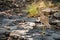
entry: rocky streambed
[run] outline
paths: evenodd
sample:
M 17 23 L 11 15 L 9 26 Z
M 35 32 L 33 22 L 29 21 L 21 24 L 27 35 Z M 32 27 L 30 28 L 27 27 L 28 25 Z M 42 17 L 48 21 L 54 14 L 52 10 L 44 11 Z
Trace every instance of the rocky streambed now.
M 60 40 L 60 29 L 59 31 L 60 27 L 60 18 L 59 20 L 60 16 L 60 13 L 57 14 L 56 12 L 55 14 L 51 15 L 50 20 L 50 24 L 52 25 L 52 29 L 46 29 L 45 31 L 45 35 L 43 35 L 45 36 L 41 35 L 42 31 L 42 26 L 45 26 L 43 25 L 39 22 L 36 21 L 36 18 L 29 18 L 25 16 L 24 17 L 25 13 L 23 16 L 11 16 L 7 18 L 8 17 L 1 14 L 0 15 L 0 40 Z

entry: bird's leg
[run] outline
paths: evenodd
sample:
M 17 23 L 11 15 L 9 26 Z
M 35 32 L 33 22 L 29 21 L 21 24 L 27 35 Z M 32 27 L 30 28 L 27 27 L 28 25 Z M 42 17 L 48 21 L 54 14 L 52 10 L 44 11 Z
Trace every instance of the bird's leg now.
M 46 27 L 44 25 L 42 31 L 42 36 L 46 35 L 45 34 Z

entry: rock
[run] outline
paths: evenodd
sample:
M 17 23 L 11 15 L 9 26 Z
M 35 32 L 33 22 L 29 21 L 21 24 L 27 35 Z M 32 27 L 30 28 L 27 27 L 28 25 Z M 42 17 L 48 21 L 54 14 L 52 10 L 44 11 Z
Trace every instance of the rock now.
M 0 14 L 0 18 L 5 18 L 5 15 L 4 14 Z
M 10 16 L 7 18 L 12 19 L 18 19 L 19 17 L 20 16 L 12 15 L 14 16 Z
M 10 23 L 17 20 L 13 19 L 3 19 L 5 20 L 1 20 L 5 23 Z
M 56 23 L 57 27 L 55 28 L 60 29 L 60 20 L 56 20 L 52 22 L 55 23 Z
M 47 13 L 51 12 L 55 12 L 60 11 L 58 9 L 54 8 L 45 8 L 47 9 L 43 9 L 42 12 L 49 12 Z
M 17 21 L 14 19 L 5 19 L 3 20 L 2 21 L 2 26 L 7 26 L 5 25 L 11 26 L 15 26 L 15 24 L 11 22 Z
M 51 21 L 54 23 L 60 23 L 60 20 L 53 20 L 55 21 Z
M 50 36 L 49 38 L 49 36 L 45 39 L 48 40 L 56 40 L 54 39 Z
M 46 25 L 41 24 L 37 24 L 35 25 L 39 28 L 42 28 Z
M 15 36 L 11 37 L 11 36 L 7 39 L 10 40 L 27 40 L 27 38 L 26 38 Z
M 7 18 L 4 14 L 0 14 L 0 21 L 1 23 L 3 19 Z
M 35 23 L 31 22 L 26 22 L 26 25 L 33 26 L 31 27 L 35 26 Z
M 18 40 L 27 40 L 27 38 L 21 38 Z
M 58 24 L 56 25 L 60 27 L 60 23 L 56 23 Z
M 9 36 L 10 31 L 3 28 L 0 28 L 0 40 L 7 40 L 7 36 L 8 38 Z
M 29 38 L 26 40 L 33 40 L 33 38 Z
M 0 28 L 0 34 L 7 32 L 8 32 L 10 31 L 4 28 Z
M 27 30 L 32 29 L 33 29 L 33 26 L 35 26 L 35 23 L 31 23 L 33 22 L 29 23 L 31 22 L 27 22 L 23 23 L 19 23 L 19 25 L 16 25 L 20 28 L 29 29 Z
M 31 26 L 26 26 L 26 29 L 33 29 L 33 27 Z
M 54 39 L 60 39 L 60 35 L 55 33 L 53 33 L 52 36 Z
M 28 29 L 33 29 L 33 27 L 25 25 L 21 25 L 19 26 L 17 27 L 19 28 L 26 29 L 30 30 Z
M 13 30 L 10 34 L 10 36 L 19 36 L 27 34 L 25 33 L 29 31 L 27 30 Z
M 17 28 L 17 26 L 4 26 L 5 29 L 12 30 L 16 30 Z
M 56 29 L 60 29 L 60 20 L 54 19 L 56 20 L 51 20 L 50 24 L 52 25 L 52 28 Z
M 51 8 L 47 8 L 43 10 L 41 11 L 43 12 L 51 12 L 52 11 Z
M 51 21 L 49 23 L 52 25 L 58 25 L 56 24 L 60 23 L 60 20 L 54 19 L 53 18 L 49 20 Z
M 36 20 L 36 18 L 33 18 L 23 17 L 26 22 L 35 22 Z
M 52 27 L 54 27 L 58 29 L 59 29 L 60 24 L 60 20 L 56 19 L 52 20 L 51 20 L 50 24 L 54 25 L 56 25 Z
M 19 13 L 16 15 L 23 17 L 23 13 Z
M 18 40 L 18 39 L 21 40 L 28 40 L 24 37 L 23 37 L 26 33 L 27 32 L 29 31 L 27 30 L 12 30 L 14 31 L 10 32 L 10 37 L 7 39 L 10 39 L 15 40 L 13 39 Z
M 60 12 L 56 12 L 58 13 L 54 13 L 54 17 L 55 17 L 60 20 Z

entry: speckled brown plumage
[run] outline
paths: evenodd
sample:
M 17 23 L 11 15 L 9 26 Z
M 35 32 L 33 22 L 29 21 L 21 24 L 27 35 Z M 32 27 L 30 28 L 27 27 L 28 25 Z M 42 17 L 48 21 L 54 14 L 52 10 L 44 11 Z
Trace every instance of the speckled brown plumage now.
M 42 24 L 43 24 L 48 28 L 50 28 L 49 19 L 47 16 L 45 16 L 41 11 L 40 16 L 40 20 Z

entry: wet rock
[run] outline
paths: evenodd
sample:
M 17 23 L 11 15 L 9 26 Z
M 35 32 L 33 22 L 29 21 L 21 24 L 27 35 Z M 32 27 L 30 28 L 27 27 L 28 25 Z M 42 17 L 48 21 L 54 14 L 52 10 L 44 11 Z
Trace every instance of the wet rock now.
M 27 40 L 27 38 L 20 38 L 20 40 Z
M 40 24 L 36 24 L 36 27 L 40 28 L 44 28 L 42 27 L 46 25 L 44 25 L 39 23 Z
M 28 30 L 14 30 L 10 32 L 9 37 L 8 39 L 13 40 L 26 40 L 28 39 L 22 36 L 26 34 L 27 31 L 28 33 Z
M 17 20 L 13 19 L 5 19 L 4 18 L 3 23 L 7 23 L 5 22 L 10 23 Z
M 26 22 L 26 24 L 33 27 L 34 25 L 35 27 L 35 23 L 33 22 Z
M 58 24 L 56 25 L 60 27 L 60 23 L 56 23 Z
M 28 22 L 35 22 L 36 20 L 36 18 L 30 18 L 26 17 L 25 20 Z
M 18 24 L 18 28 L 26 29 L 30 30 L 28 29 L 33 29 L 33 27 L 24 25 L 20 25 L 20 27 Z
M 42 10 L 42 12 L 49 12 L 47 13 L 51 12 L 55 12 L 59 11 L 57 7 L 53 8 L 47 8 Z
M 33 40 L 43 40 L 40 35 L 35 35 L 33 38 Z M 44 38 L 44 40 L 45 40 L 45 39 Z
M 12 22 L 10 23 L 8 23 L 7 26 L 15 26 L 16 24 Z
M 53 20 L 55 21 L 51 21 L 54 23 L 60 23 L 60 20 Z
M 49 36 L 45 39 L 48 40 L 56 40 L 54 39 L 50 36 L 49 38 Z
M 13 24 L 17 25 L 25 22 L 25 20 L 17 20 L 15 21 L 14 21 L 10 24 L 14 23 Z
M 20 28 L 29 29 L 33 29 L 33 26 L 35 26 L 35 23 L 31 22 L 27 22 L 23 23 L 19 23 L 18 27 Z
M 8 40 L 28 40 L 26 38 L 18 37 L 14 38 L 16 37 L 9 37 Z
M 18 13 L 17 16 L 23 17 L 25 14 L 23 16 L 23 13 Z
M 17 26 L 4 26 L 5 29 L 12 30 L 16 30 L 17 28 Z
M 33 40 L 33 38 L 29 38 L 26 40 Z
M 13 30 L 10 34 L 10 36 L 19 36 L 27 34 L 25 33 L 29 31 L 27 30 Z
M 10 31 L 3 28 L 0 28 L 0 40 L 7 40 L 7 39 L 9 35 Z
M 54 17 L 55 17 L 60 20 L 60 12 L 56 12 L 58 13 L 54 13 Z
M 55 28 L 56 29 L 60 29 L 60 20 L 54 19 L 56 20 L 51 20 L 50 25 L 51 23 L 53 30 Z
M 0 33 L 3 33 L 8 32 L 10 31 L 4 28 L 0 28 Z
M 4 14 L 0 14 L 0 18 L 5 18 Z
M 51 22 L 48 22 L 52 25 L 57 25 L 57 23 L 60 23 L 60 20 L 58 20 L 53 18 L 49 20 Z
M 9 25 L 11 26 L 16 25 L 11 22 L 15 21 L 17 20 L 11 19 L 13 20 L 8 19 L 4 19 L 3 21 L 2 19 L 2 26 Z
M 52 36 L 54 39 L 60 39 L 60 35 L 55 33 L 53 33 Z
M 0 21 L 1 23 L 3 19 L 7 18 L 4 14 L 0 14 Z
M 45 12 L 51 12 L 52 11 L 51 8 L 47 8 L 41 11 Z
M 7 18 L 11 19 L 18 19 L 19 17 L 20 16 L 18 16 L 14 15 Z

